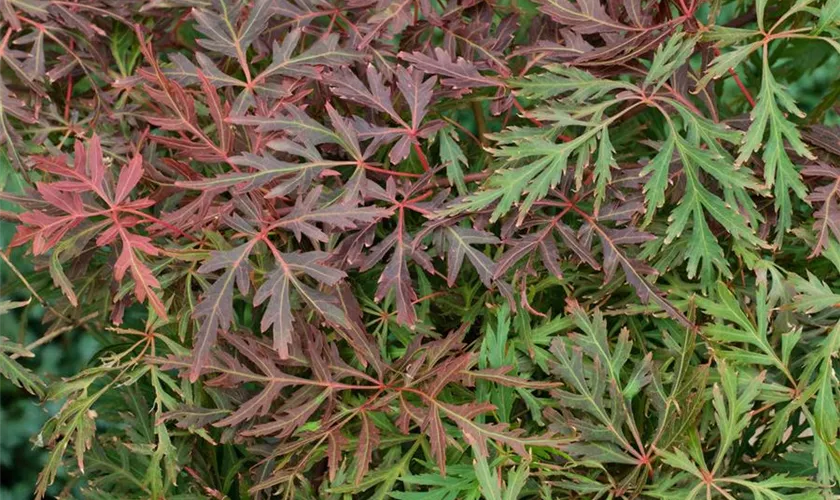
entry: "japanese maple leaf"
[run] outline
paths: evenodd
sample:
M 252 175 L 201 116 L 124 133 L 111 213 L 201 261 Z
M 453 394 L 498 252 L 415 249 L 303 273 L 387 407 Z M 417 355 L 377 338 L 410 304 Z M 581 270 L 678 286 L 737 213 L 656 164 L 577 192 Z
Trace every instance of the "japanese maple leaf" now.
M 409 156 L 410 148 L 420 149 L 419 139 L 428 138 L 444 125 L 438 120 L 423 125 L 433 93 L 436 77 L 423 80 L 421 72 L 397 67 L 396 72 L 397 87 L 409 107 L 411 118 L 406 122 L 395 109 L 390 88 L 385 84 L 382 75 L 370 64 L 366 73 L 368 85 L 364 84 L 355 74 L 345 69 L 339 70 L 327 78 L 333 92 L 338 96 L 375 109 L 388 115 L 399 126 L 395 127 L 379 126 L 357 118 L 356 123 L 360 139 L 372 139 L 367 151 L 375 151 L 383 145 L 396 142 L 391 148 L 389 156 L 392 163 L 397 163 Z
M 833 235 L 836 239 L 840 240 L 840 169 L 824 163 L 809 166 L 802 170 L 802 174 L 807 177 L 830 179 L 831 183 L 814 188 L 806 200 L 810 202 L 822 203 L 821 207 L 814 212 L 815 221 L 813 227 L 817 232 L 817 238 L 812 252 L 809 257 L 813 258 L 820 255 L 828 244 L 829 234 Z
M 412 325 L 417 321 L 413 303 L 417 298 L 407 264 L 409 258 L 431 273 L 436 272 L 428 254 L 415 244 L 412 237 L 405 229 L 405 208 L 427 215 L 444 201 L 441 195 L 429 202 L 422 202 L 431 192 L 415 196 L 423 184 L 422 180 L 411 185 L 401 193 L 402 200 L 397 200 L 398 190 L 393 178 L 389 178 L 386 189 L 387 196 L 396 208 L 398 217 L 396 230 L 372 248 L 361 265 L 361 271 L 365 271 L 380 263 L 387 253 L 394 250 L 380 277 L 375 299 L 379 301 L 392 291 L 396 294 L 397 320 L 403 324 Z
M 597 262 L 590 251 L 593 236 L 597 236 L 601 243 L 602 263 L 600 267 L 604 271 L 605 281 L 611 280 L 619 265 L 624 272 L 627 283 L 633 287 L 642 303 L 652 303 L 657 305 L 671 317 L 686 327 L 693 326 L 692 322 L 668 300 L 663 295 L 645 276 L 656 275 L 657 271 L 646 263 L 629 256 L 621 246 L 626 245 L 639 244 L 655 239 L 655 236 L 631 226 L 612 228 L 603 225 L 608 221 L 617 221 L 623 224 L 630 220 L 633 213 L 639 213 L 642 205 L 636 201 L 603 208 L 597 217 L 592 217 L 582 211 L 578 212 L 585 222 L 576 233 L 565 225 L 559 222 L 556 227 L 562 239 L 573 252 L 596 269 Z
M 373 40 L 378 38 L 391 39 L 395 35 L 401 32 L 408 26 L 414 24 L 416 18 L 411 13 L 417 14 L 422 10 L 424 15 L 430 14 L 431 8 L 422 9 L 422 1 L 419 6 L 412 0 L 353 0 L 349 6 L 356 7 L 369 5 L 370 13 L 363 28 L 366 33 L 365 37 L 359 42 L 357 48 L 361 50 L 366 48 Z M 416 13 L 412 6 L 419 10 Z
M 216 343 L 219 332 L 227 332 L 234 323 L 234 291 L 237 287 L 243 296 L 249 295 L 251 288 L 251 274 L 253 267 L 249 259 L 256 245 L 261 242 L 270 247 L 275 263 L 265 275 L 265 279 L 254 294 L 253 301 L 255 306 L 266 303 L 260 326 L 262 331 L 272 330 L 274 348 L 283 359 L 288 358 L 294 341 L 293 332 L 293 301 L 296 297 L 332 325 L 346 326 L 346 319 L 336 296 L 313 288 L 300 279 L 302 274 L 328 287 L 334 287 L 346 276 L 344 272 L 323 264 L 329 254 L 317 251 L 298 253 L 285 253 L 278 250 L 264 232 L 257 232 L 250 223 L 238 215 L 224 218 L 226 224 L 249 237 L 247 241 L 231 249 L 211 251 L 210 256 L 197 270 L 201 273 L 223 272 L 209 287 L 193 312 L 193 316 L 201 322 L 193 346 L 193 360 L 189 374 L 191 381 L 197 379 L 210 356 L 211 349 Z
M 193 316 L 201 322 L 193 346 L 193 361 L 189 376 L 191 381 L 196 381 L 210 354 L 210 349 L 215 344 L 219 331 L 226 331 L 233 323 L 234 314 L 233 305 L 234 283 L 243 295 L 250 291 L 250 279 L 249 274 L 251 267 L 248 257 L 259 240 L 253 239 L 230 250 L 214 251 L 210 253 L 210 258 L 199 267 L 199 273 L 208 273 L 224 269 L 223 274 L 211 285 L 193 311 Z
M 501 85 L 501 81 L 481 74 L 475 64 L 461 57 L 455 57 L 445 50 L 435 46 L 433 51 L 434 57 L 425 54 L 421 52 L 402 52 L 398 53 L 399 58 L 410 63 L 427 74 L 440 75 L 442 84 L 451 88 L 465 90 L 484 87 L 497 87 Z
M 217 67 L 216 63 L 203 53 L 197 51 L 195 58 L 197 65 L 182 54 L 176 53 L 168 55 L 174 66 L 164 70 L 165 75 L 183 85 L 200 84 L 203 75 L 214 88 L 231 88 L 240 89 L 232 105 L 231 115 L 240 117 L 256 104 L 255 97 L 278 99 L 290 96 L 292 87 L 289 79 L 320 79 L 321 67 L 334 67 L 357 58 L 359 54 L 344 50 L 339 45 L 339 35 L 332 34 L 319 38 L 307 49 L 295 54 L 302 35 L 301 30 L 297 29 L 287 34 L 280 43 L 273 42 L 271 64 L 248 81 L 226 74 Z M 259 14 L 258 9 L 253 9 L 251 15 Z M 203 15 L 202 19 L 206 19 L 208 15 Z M 271 2 L 260 2 L 265 5 Z M 211 13 L 208 18 L 214 19 Z M 209 40 L 198 40 L 205 43 Z M 234 41 L 226 41 L 230 45 Z
M 121 247 L 114 269 L 114 276 L 119 283 L 129 271 L 135 282 L 134 293 L 139 302 L 147 301 L 160 318 L 166 318 L 166 308 L 154 290 L 160 288 L 160 284 L 140 255 L 157 256 L 160 251 L 149 238 L 131 230 L 140 224 L 158 222 L 155 218 L 141 211 L 155 204 L 149 197 L 133 200 L 128 198 L 143 176 L 142 155 L 136 154 L 120 172 L 115 183 L 105 164 L 100 140 L 95 134 L 85 147 L 81 141 L 76 141 L 73 166 L 69 168 L 66 156 L 54 157 L 38 157 L 34 158 L 36 168 L 58 177 L 58 181 L 36 183 L 37 195 L 50 207 L 46 210 L 33 210 L 20 214 L 19 218 L 22 223 L 10 246 L 15 247 L 31 241 L 34 255 L 44 254 L 63 241 L 85 244 L 96 234 L 96 246 L 112 245 L 118 240 Z M 58 284 L 75 306 L 77 299 L 69 286 L 62 280 Z M 86 231 L 71 232 L 81 227 Z
M 476 422 L 476 417 L 493 411 L 497 408 L 492 403 L 476 401 L 463 404 L 453 404 L 441 401 L 440 394 L 447 385 L 454 383 L 463 383 L 471 377 L 488 377 L 503 385 L 523 387 L 527 382 L 514 377 L 505 377 L 500 370 L 481 371 L 471 370 L 478 358 L 475 353 L 462 353 L 464 329 L 459 329 L 438 340 L 427 343 L 421 347 L 428 354 L 416 369 L 418 373 L 411 375 L 412 384 L 419 380 L 424 382 L 419 386 L 424 396 L 422 406 L 415 406 L 404 397 L 400 397 L 401 410 L 397 425 L 403 432 L 407 431 L 410 421 L 414 421 L 429 438 L 431 453 L 442 473 L 446 475 L 446 448 L 450 440 L 443 423 L 443 417 L 455 424 L 469 443 L 484 457 L 488 454 L 488 441 L 510 446 L 514 451 L 524 457 L 530 456 L 527 447 L 540 446 L 559 448 L 568 441 L 552 432 L 531 436 L 524 435 L 524 429 L 513 429 L 506 423 L 491 424 Z M 413 359 L 409 352 L 402 360 Z
M 653 17 L 645 11 L 640 0 L 624 0 L 624 9 L 631 24 L 627 24 L 611 16 L 599 0 L 580 0 L 573 4 L 566 0 L 540 0 L 539 10 L 563 27 L 567 47 L 575 50 L 584 49 L 584 53 L 573 60 L 572 65 L 584 66 L 617 65 L 647 52 L 670 35 L 672 28 L 657 30 L 650 27 Z M 585 35 L 589 37 L 599 36 L 605 44 L 593 50 L 581 37 Z
M 273 325 L 274 347 L 283 359 L 289 357 L 289 347 L 292 343 L 292 328 L 293 318 L 291 308 L 291 292 L 293 288 L 303 300 L 325 318 L 335 324 L 343 324 L 345 320 L 335 298 L 307 285 L 297 277 L 295 273 L 302 273 L 327 286 L 334 286 L 347 275 L 344 272 L 322 264 L 329 254 L 312 250 L 311 252 L 277 255 L 277 263 L 273 270 L 268 274 L 265 282 L 257 291 L 254 298 L 255 306 L 269 300 L 260 326 L 264 331 Z
M 319 206 L 319 199 L 322 195 L 323 187 L 319 186 L 310 191 L 305 197 L 300 197 L 289 213 L 276 222 L 274 226 L 292 231 L 299 242 L 304 235 L 314 243 L 326 243 L 330 240 L 327 232 L 316 225 L 328 226 L 338 232 L 342 232 L 357 229 L 361 226 L 375 224 L 386 216 L 391 216 L 394 210 L 372 206 L 360 206 L 344 203 L 335 203 Z
M 461 271 L 465 258 L 470 262 L 477 272 L 480 280 L 488 288 L 492 287 L 494 279 L 500 275 L 496 269 L 496 263 L 489 257 L 472 245 L 489 244 L 497 244 L 501 241 L 493 234 L 473 228 L 464 227 L 445 219 L 434 219 L 425 225 L 424 229 L 416 235 L 415 243 L 424 239 L 427 234 L 432 233 L 433 244 L 441 258 L 445 258 L 447 265 L 447 286 L 452 287 Z

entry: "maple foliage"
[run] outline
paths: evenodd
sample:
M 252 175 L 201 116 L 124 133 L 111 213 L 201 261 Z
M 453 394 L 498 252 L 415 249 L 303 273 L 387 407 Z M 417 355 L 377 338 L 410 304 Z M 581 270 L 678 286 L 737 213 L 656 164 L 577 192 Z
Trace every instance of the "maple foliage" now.
M 0 0 L 0 169 L 0 184 L 14 178 L 24 189 L 6 189 L 0 198 L 16 208 L 0 212 L 16 229 L 3 258 L 34 302 L 0 301 L 0 312 L 40 304 L 49 332 L 30 346 L 0 337 L 0 374 L 35 397 L 60 404 L 36 440 L 50 453 L 34 491 L 38 499 L 54 494 L 57 478 L 71 477 L 64 494 L 91 498 L 831 498 L 840 483 L 840 387 L 836 373 L 840 345 L 840 143 L 837 74 L 810 99 L 802 99 L 802 74 L 840 65 L 840 2 L 833 0 L 758 1 L 698 0 L 337 1 L 307 0 Z M 103 347 L 83 371 L 63 379 L 32 372 L 25 363 L 40 345 L 72 329 L 96 337 Z M 18 272 L 10 252 L 33 261 L 33 276 Z

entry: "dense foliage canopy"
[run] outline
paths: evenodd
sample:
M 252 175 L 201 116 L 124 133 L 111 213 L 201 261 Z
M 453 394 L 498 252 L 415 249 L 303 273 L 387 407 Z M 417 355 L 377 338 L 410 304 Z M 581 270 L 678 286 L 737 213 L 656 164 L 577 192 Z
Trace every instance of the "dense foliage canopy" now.
M 5 219 L 17 225 L 8 250 L 0 255 L 29 300 L 0 302 L 0 310 L 42 307 L 48 331 L 30 346 L 2 338 L 0 373 L 41 401 L 61 403 L 33 442 L 50 453 L 35 490 L 43 498 L 61 470 L 62 495 L 96 499 L 279 498 L 512 499 L 518 498 L 835 499 L 840 481 L 840 358 L 840 1 L 836 0 L 84 0 L 0 0 L 0 162 Z M 66 333 L 96 338 L 101 347 L 84 369 L 67 379 L 27 369 L 40 346 Z M 33 262 L 34 273 L 18 271 L 20 256 Z

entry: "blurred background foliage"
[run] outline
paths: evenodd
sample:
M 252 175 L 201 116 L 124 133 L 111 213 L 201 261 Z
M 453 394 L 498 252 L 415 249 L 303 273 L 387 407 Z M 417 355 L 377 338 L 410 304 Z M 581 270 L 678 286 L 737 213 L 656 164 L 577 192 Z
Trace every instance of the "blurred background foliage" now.
M 47 458 L 47 453 L 37 445 L 37 435 L 48 418 L 58 410 L 59 404 L 40 405 L 36 397 L 13 385 L 5 377 L 0 377 L 0 500 L 27 500 L 32 498 L 36 479 Z M 94 356 L 100 345 L 95 337 L 82 331 L 68 331 L 52 342 L 37 348 L 35 358 L 18 360 L 21 364 L 47 379 L 71 375 L 80 371 Z M 0 315 L 0 335 L 26 346 L 41 337 L 48 328 L 41 323 L 45 310 L 37 300 L 30 300 L 31 294 L 9 266 L 2 262 L 0 266 L 0 301 L 30 301 L 27 306 L 10 310 Z M 21 184 L 5 157 L 0 157 L 0 187 L 5 192 L 20 192 Z M 9 254 L 11 262 L 24 277 L 31 275 L 33 270 L 30 261 L 21 249 Z M 0 248 L 6 248 L 14 230 L 14 224 L 0 220 Z M 60 478 L 50 493 L 57 495 L 68 478 Z M 0 210 L 13 210 L 12 204 L 0 201 Z

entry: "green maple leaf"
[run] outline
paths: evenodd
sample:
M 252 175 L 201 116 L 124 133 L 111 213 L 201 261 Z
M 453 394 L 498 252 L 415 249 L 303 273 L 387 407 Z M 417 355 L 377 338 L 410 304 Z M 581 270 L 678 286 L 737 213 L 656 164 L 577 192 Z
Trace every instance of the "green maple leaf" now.
M 699 276 L 702 284 L 707 287 L 715 280 L 715 270 L 727 277 L 731 276 L 723 249 L 708 224 L 707 216 L 718 222 L 734 239 L 761 246 L 765 245 L 754 233 L 753 226 L 759 218 L 749 194 L 759 188 L 758 184 L 746 169 L 733 168 L 733 160 L 721 143 L 736 144 L 741 135 L 695 114 L 676 101 L 666 100 L 677 110 L 682 124 L 667 116 L 668 134 L 659 151 L 641 172 L 649 176 L 644 188 L 647 210 L 646 223 L 650 222 L 657 209 L 665 203 L 665 192 L 671 176 L 670 169 L 675 153 L 682 166 L 682 173 L 685 179 L 685 193 L 669 217 L 670 224 L 666 232 L 665 244 L 673 242 L 688 229 L 690 233 L 684 255 L 687 260 L 689 278 Z M 721 192 L 716 194 L 715 183 Z
M 806 147 L 795 124 L 788 119 L 787 112 L 800 117 L 806 116 L 796 105 L 792 97 L 776 80 L 771 71 L 765 47 L 761 89 L 757 97 L 756 104 L 750 115 L 752 122 L 745 137 L 735 164 L 739 165 L 749 160 L 753 153 L 760 149 L 766 136 L 762 158 L 764 165 L 764 179 L 767 186 L 774 188 L 775 207 L 779 215 L 777 227 L 777 243 L 786 231 L 790 229 L 793 208 L 789 192 L 793 191 L 798 198 L 804 200 L 807 193 L 806 186 L 801 182 L 800 174 L 786 150 L 786 143 L 799 155 L 811 159 L 815 158 Z

